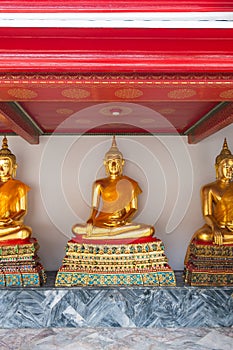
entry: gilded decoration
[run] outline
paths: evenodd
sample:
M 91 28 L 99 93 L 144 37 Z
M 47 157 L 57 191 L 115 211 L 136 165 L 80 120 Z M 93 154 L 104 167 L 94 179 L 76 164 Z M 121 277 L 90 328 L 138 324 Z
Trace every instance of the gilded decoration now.
M 66 89 L 61 92 L 62 95 L 68 98 L 75 99 L 84 99 L 90 96 L 90 92 L 87 90 L 75 88 L 70 88 L 72 89 Z
M 18 99 L 31 99 L 36 97 L 39 95 L 34 91 L 29 89 L 21 88 L 12 88 L 14 89 L 10 89 L 7 91 L 9 95 L 10 95 L 17 98 Z
M 18 240 L 17 243 L 10 243 L 8 240 L 5 244 L 1 243 L 0 246 L 0 287 L 10 286 L 25 287 L 31 286 L 38 287 L 46 282 L 46 276 L 45 271 L 42 265 L 38 260 L 37 254 L 39 247 L 39 245 L 36 239 L 30 239 L 30 241 Z
M 66 108 L 58 108 L 60 109 L 56 109 L 56 113 L 63 115 L 70 115 L 74 113 L 74 110 Z
M 172 114 L 176 112 L 176 110 L 172 108 L 164 108 L 157 111 L 159 112 L 159 113 L 163 115 L 168 115 Z
M 226 90 L 222 92 L 221 92 L 219 96 L 222 98 L 227 99 L 232 99 L 233 97 L 233 89 L 229 89 L 231 90 Z
M 137 89 L 127 88 L 129 89 L 120 89 L 115 91 L 115 96 L 123 99 L 130 99 L 137 98 L 143 95 L 143 92 L 141 90 Z
M 177 90 L 173 90 L 169 92 L 168 93 L 168 97 L 171 98 L 178 99 L 182 99 L 189 98 L 196 95 L 196 91 L 192 89 L 175 89 Z
M 128 244 L 114 242 L 111 244 L 107 243 L 103 244 L 90 242 L 83 242 L 69 241 L 66 248 L 66 255 L 63 260 L 63 264 L 57 273 L 56 282 L 56 286 L 73 286 L 77 285 L 90 286 L 130 285 L 157 286 L 175 286 L 176 283 L 174 274 L 167 262 L 162 241 L 154 238 L 146 242 L 144 241 L 136 243 Z

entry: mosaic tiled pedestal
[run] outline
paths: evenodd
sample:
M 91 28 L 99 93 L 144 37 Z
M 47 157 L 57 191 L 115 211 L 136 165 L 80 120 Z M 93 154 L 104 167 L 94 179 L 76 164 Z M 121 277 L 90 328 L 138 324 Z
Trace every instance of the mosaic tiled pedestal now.
M 39 288 L 11 288 L 0 288 L 0 328 L 26 328 L 63 327 L 139 327 L 216 327 L 220 326 L 227 327 L 233 327 L 233 287 L 192 287 L 183 285 L 181 273 L 176 273 L 177 287 L 60 287 L 54 287 L 55 279 L 55 273 L 49 273 L 46 285 Z
M 35 286 L 39 287 L 46 281 L 46 277 L 44 269 L 38 258 L 37 252 L 39 248 L 39 245 L 36 239 L 32 238 L 26 240 L 2 241 L 0 243 L 0 287 L 14 286 L 16 287 L 23 286 L 21 287 Z
M 195 286 L 233 286 L 233 246 L 232 244 L 220 246 L 212 243 L 206 243 L 195 241 L 193 241 L 190 246 L 189 258 L 186 266 L 185 275 L 185 279 L 186 283 Z
M 175 286 L 176 282 L 174 272 L 168 264 L 168 260 L 165 254 L 163 242 L 159 239 L 151 237 L 140 238 L 135 240 L 130 239 L 112 240 L 105 241 L 101 240 L 86 239 L 77 236 L 76 238 L 69 241 L 66 247 L 66 256 L 64 257 L 62 265 L 57 274 L 56 281 L 56 286 L 151 286 Z

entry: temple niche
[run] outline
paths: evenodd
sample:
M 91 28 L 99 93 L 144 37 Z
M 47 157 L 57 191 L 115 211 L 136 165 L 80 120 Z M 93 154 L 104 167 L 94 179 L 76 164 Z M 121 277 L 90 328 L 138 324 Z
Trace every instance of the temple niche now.
M 105 155 L 104 162 L 106 177 L 95 181 L 92 190 L 92 203 L 90 216 L 85 224 L 75 224 L 72 229 L 74 236 L 67 244 L 65 257 L 56 277 L 55 286 L 116 286 L 121 285 L 130 286 L 134 285 L 149 286 L 172 286 L 176 285 L 174 272 L 168 264 L 168 260 L 165 254 L 163 242 L 154 236 L 154 227 L 143 223 L 137 223 L 132 220 L 138 208 L 138 197 L 142 191 L 138 183 L 130 177 L 123 175 L 124 159 L 117 146 L 115 137 L 113 137 L 112 146 Z

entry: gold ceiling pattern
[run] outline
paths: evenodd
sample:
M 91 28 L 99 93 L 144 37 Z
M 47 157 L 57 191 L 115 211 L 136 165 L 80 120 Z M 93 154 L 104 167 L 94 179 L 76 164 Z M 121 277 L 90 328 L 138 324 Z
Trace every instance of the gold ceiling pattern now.
M 120 89 L 115 91 L 115 96 L 124 99 L 132 99 L 140 97 L 144 94 L 143 93 L 142 91 L 138 89 L 127 88 L 125 89 Z
M 183 99 L 192 97 L 196 95 L 196 91 L 192 89 L 175 89 L 177 90 L 173 90 L 169 92 L 168 91 L 168 96 L 169 98 L 178 99 Z
M 29 89 L 21 88 L 12 88 L 14 89 L 10 89 L 7 91 L 9 95 L 19 99 L 31 99 L 37 97 L 38 94 L 34 91 Z
M 65 97 L 75 99 L 84 99 L 90 96 L 90 92 L 88 90 L 73 88 L 69 89 L 66 89 L 62 91 L 62 95 Z
M 233 89 L 229 89 L 231 90 L 226 90 L 220 93 L 220 97 L 225 99 L 229 99 L 228 98 L 230 99 L 233 98 Z

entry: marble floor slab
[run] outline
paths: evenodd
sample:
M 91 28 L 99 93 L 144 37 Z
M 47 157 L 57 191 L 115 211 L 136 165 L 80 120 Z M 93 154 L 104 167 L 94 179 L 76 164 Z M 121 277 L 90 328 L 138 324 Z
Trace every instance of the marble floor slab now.
M 51 275 L 45 286 L 32 288 L 18 288 L 14 287 L 0 288 L 0 328 L 66 328 L 108 328 L 157 328 L 175 328 L 232 327 L 233 323 L 233 287 L 199 287 L 184 286 L 183 281 L 178 279 L 178 273 L 176 273 L 177 279 L 177 287 L 171 287 L 64 287 L 59 288 L 54 286 L 55 273 Z
M 233 350 L 233 328 L 222 327 L 220 328 L 189 328 L 139 328 L 135 329 L 129 328 L 63 328 L 23 329 L 0 329 L 0 350 L 95 350 L 174 350 Z

